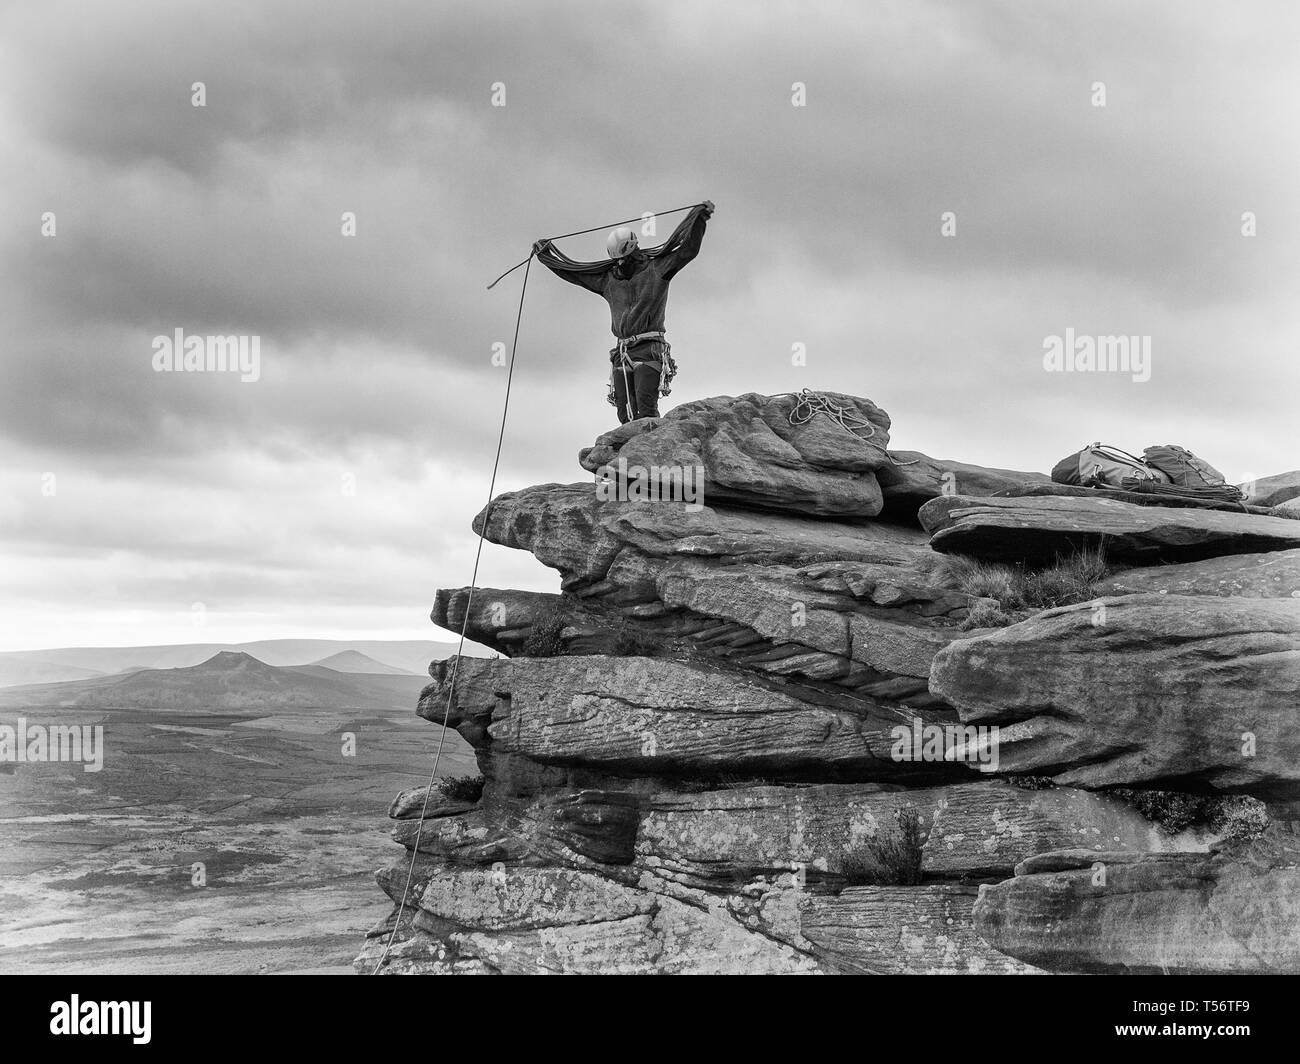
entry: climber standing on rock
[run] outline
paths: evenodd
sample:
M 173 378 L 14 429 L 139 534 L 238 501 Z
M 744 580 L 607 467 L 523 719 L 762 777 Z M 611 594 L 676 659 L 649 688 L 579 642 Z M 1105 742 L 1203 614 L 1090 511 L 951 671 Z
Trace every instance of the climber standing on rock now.
M 558 251 L 550 240 L 539 240 L 532 247 L 539 261 L 561 278 L 603 296 L 611 309 L 611 327 L 618 344 L 610 351 L 611 369 L 609 401 L 616 406 L 620 423 L 641 418 L 658 417 L 658 398 L 668 395 L 676 367 L 664 333 L 664 322 L 669 283 L 679 270 L 697 256 L 708 220 L 715 210 L 712 202 L 706 201 L 692 209 L 664 243 L 654 248 L 640 249 L 636 232 L 623 226 L 610 232 L 607 242 L 608 259 L 597 262 L 578 262 Z

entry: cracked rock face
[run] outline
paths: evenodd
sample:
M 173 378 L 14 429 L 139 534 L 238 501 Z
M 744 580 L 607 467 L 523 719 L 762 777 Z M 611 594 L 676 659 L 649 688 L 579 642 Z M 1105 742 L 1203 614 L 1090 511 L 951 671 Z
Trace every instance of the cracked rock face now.
M 602 502 L 592 483 L 542 485 L 498 496 L 491 505 L 486 537 L 491 542 L 528 551 L 561 574 L 566 591 L 614 590 L 607 583 L 631 584 L 619 590 L 636 592 L 636 578 L 648 579 L 662 563 L 687 557 L 759 564 L 808 564 L 827 560 L 901 565 L 925 553 L 927 538 L 921 530 L 904 525 L 804 519 L 784 514 L 717 507 L 708 499 L 703 509 L 690 512 L 682 502 L 636 503 Z M 475 532 L 482 528 L 482 513 L 474 521 Z
M 582 765 L 601 772 L 632 775 L 711 776 L 726 772 L 798 779 L 821 774 L 866 780 L 910 776 L 928 778 L 962 767 L 892 760 L 893 727 L 910 727 L 914 714 L 899 707 L 840 696 L 805 696 L 726 671 L 652 658 L 595 656 L 520 661 L 501 659 L 461 659 L 448 722 L 472 744 L 546 765 Z M 421 697 L 420 714 L 439 723 L 445 718 L 451 663 L 438 662 L 433 683 Z M 926 721 L 942 719 L 937 713 L 916 711 Z
M 1220 555 L 1294 549 L 1300 546 L 1300 522 L 1258 514 L 1154 505 L 1138 506 L 1116 500 L 1052 495 L 981 499 L 951 496 L 931 500 L 919 510 L 919 520 L 932 535 L 931 546 L 936 550 L 1001 561 L 1047 561 L 1085 545 L 1097 545 L 1104 539 L 1109 558 L 1141 565 L 1192 560 Z
M 1300 789 L 1300 600 L 1174 596 L 1149 594 L 1112 598 L 1047 611 L 1018 625 L 953 644 L 935 659 L 931 689 L 957 709 L 964 723 L 1000 726 L 1000 771 L 1051 775 L 1058 783 L 1086 787 L 1125 785 L 1160 786 L 1247 793 L 1263 798 L 1291 799 Z
M 899 809 L 916 810 L 923 830 L 923 866 L 934 875 L 959 880 L 1007 875 L 1027 853 L 1067 848 L 1141 852 L 1170 846 L 1169 840 L 1123 801 L 1070 788 L 1027 790 L 997 780 L 912 788 L 875 784 L 734 784 L 711 790 L 562 790 L 515 795 L 508 780 L 493 782 L 476 810 L 432 805 L 422 828 L 417 822 L 419 804 L 394 826 L 393 839 L 413 848 L 418 830 L 420 852 L 455 860 L 459 864 L 490 864 L 501 859 L 593 869 L 631 881 L 651 875 L 667 893 L 678 888 L 725 892 L 757 878 L 779 876 L 799 864 L 805 883 L 844 887 L 854 876 L 853 859 L 863 858 L 868 870 L 884 871 L 880 857 L 865 845 L 890 828 Z M 644 787 L 648 781 L 619 780 L 623 788 Z
M 1017 869 L 1015 878 L 983 889 L 974 909 L 974 924 L 981 937 L 997 950 L 1029 962 L 1072 971 L 1185 974 L 1294 972 L 1300 969 L 1300 854 L 1295 834 L 1274 834 L 1211 854 L 1167 854 L 1153 855 L 1078 853 L 1048 854 Z
M 1100 582 L 1095 589 L 1099 595 L 1162 593 L 1177 595 L 1207 595 L 1254 598 L 1300 598 L 1300 549 L 1264 553 L 1233 555 L 1194 562 L 1128 570 Z
M 486 536 L 490 541 L 531 551 L 544 563 L 559 570 L 570 600 L 562 605 L 510 592 L 478 591 L 471 606 L 470 637 L 510 653 L 518 649 L 547 607 L 564 609 L 573 653 L 586 646 L 608 652 L 610 638 L 621 626 L 688 656 L 721 657 L 771 674 L 838 685 L 867 695 L 908 693 L 924 703 L 928 697 L 925 683 L 934 654 L 955 637 L 975 598 L 935 583 L 934 572 L 940 561 L 916 527 L 878 523 L 862 525 L 709 507 L 693 513 L 676 504 L 616 504 L 599 501 L 591 485 L 552 485 L 500 496 L 489 510 Z M 438 624 L 463 623 L 467 589 L 441 594 L 433 615 Z
M 560 575 L 560 594 L 460 587 L 438 591 L 432 618 L 503 655 L 433 663 L 418 713 L 454 727 L 475 748 L 483 786 L 404 791 L 390 807 L 395 862 L 376 877 L 396 908 L 371 932 L 356 967 L 392 973 L 987 973 L 1298 970 L 1295 848 L 1281 830 L 1300 814 L 1300 597 L 1294 596 L 1300 523 L 1255 513 L 1061 490 L 1039 475 L 887 451 L 890 417 L 867 399 L 829 397 L 871 430 L 852 432 L 823 415 L 792 424 L 795 396 L 706 399 L 606 433 L 580 456 L 589 473 L 696 465 L 704 472 L 704 503 L 612 499 L 593 483 L 539 485 L 497 497 L 473 523 L 490 542 L 528 551 Z M 1100 542 L 1121 565 L 1076 606 L 1001 614 L 1005 628 L 971 628 L 998 613 L 944 553 L 1033 565 Z M 1265 835 L 1169 815 L 1212 794 L 1260 796 L 1274 813 Z
M 690 794 L 651 792 L 618 809 L 639 808 L 635 852 L 623 864 L 610 849 L 591 857 L 563 842 L 550 798 L 536 798 L 526 807 L 489 797 L 478 818 L 443 817 L 423 836 L 411 897 L 416 916 L 409 932 L 429 970 L 446 973 L 472 959 L 500 972 L 639 973 L 1029 972 L 1035 968 L 987 945 L 975 931 L 973 908 L 979 875 L 1008 875 L 1017 855 L 1059 840 L 1140 847 L 1149 843 L 1150 826 L 1120 803 L 1072 792 L 1041 794 L 992 783 L 896 792 L 834 787 L 763 787 Z M 915 802 L 925 809 L 937 876 L 915 887 L 854 886 L 843 879 L 843 858 L 881 830 L 895 807 Z M 391 897 L 400 898 L 405 866 L 397 865 L 380 878 Z M 586 795 L 596 823 L 611 795 Z M 414 821 L 404 821 L 397 837 L 411 844 Z M 359 963 L 377 960 L 374 940 Z M 609 835 L 628 834 L 627 824 L 612 824 Z

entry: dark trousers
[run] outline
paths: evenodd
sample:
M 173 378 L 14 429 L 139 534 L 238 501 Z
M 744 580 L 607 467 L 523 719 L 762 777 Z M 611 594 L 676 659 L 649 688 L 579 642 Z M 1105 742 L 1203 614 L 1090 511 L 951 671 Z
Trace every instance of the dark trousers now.
M 641 363 L 636 364 L 625 372 L 616 361 L 613 370 L 614 395 L 620 423 L 641 418 L 659 416 L 658 404 L 661 370 L 657 367 Z M 631 383 L 631 411 L 628 410 L 628 387 Z

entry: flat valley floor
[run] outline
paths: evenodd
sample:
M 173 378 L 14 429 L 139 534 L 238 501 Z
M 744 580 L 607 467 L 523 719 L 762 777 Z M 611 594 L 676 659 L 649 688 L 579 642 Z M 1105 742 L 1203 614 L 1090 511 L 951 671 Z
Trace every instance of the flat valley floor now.
M 67 763 L 0 763 L 0 973 L 266 973 L 314 972 L 348 974 L 366 932 L 392 908 L 375 883 L 373 873 L 400 852 L 388 836 L 387 807 L 398 791 L 426 783 L 440 730 L 407 711 L 283 710 L 258 714 L 51 709 L 0 712 L 0 724 L 103 724 L 105 761 L 98 773 Z M 477 775 L 472 749 L 452 731 L 444 748 L 438 776 Z M 344 756 L 346 732 L 355 736 L 355 756 Z

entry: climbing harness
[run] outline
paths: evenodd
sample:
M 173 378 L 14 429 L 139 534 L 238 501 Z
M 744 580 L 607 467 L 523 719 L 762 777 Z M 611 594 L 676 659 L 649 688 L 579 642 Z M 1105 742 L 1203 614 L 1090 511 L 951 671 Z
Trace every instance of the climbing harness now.
M 616 350 L 619 357 L 625 360 L 629 360 L 628 352 L 630 348 L 645 340 L 653 339 L 663 341 L 665 337 L 664 331 L 650 331 L 623 338 L 618 338 Z
M 625 394 L 629 397 L 628 406 L 629 420 L 631 416 L 631 374 L 639 363 L 630 358 L 629 350 L 644 340 L 657 340 L 662 346 L 662 356 L 658 359 L 660 366 L 659 396 L 666 397 L 671 393 L 671 383 L 677 372 L 677 366 L 671 354 L 671 347 L 662 331 L 651 331 L 624 338 L 619 338 L 615 349 L 610 352 L 612 366 L 607 397 L 607 401 L 617 408 L 616 390 L 614 386 L 615 374 L 621 372 L 624 378 Z

